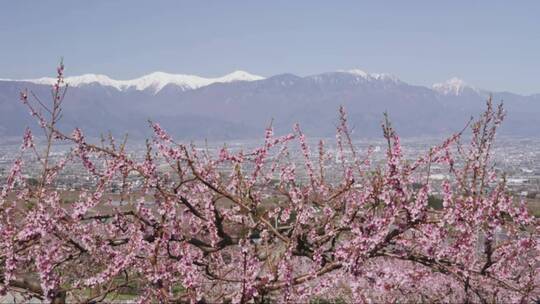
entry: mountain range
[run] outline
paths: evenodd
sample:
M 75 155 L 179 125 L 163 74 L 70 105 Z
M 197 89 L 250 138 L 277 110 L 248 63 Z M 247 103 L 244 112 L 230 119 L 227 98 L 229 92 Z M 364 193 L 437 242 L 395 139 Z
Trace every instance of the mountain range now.
M 540 132 L 540 94 L 526 95 L 477 89 L 456 78 L 428 87 L 409 84 L 392 75 L 369 73 L 359 70 L 345 70 L 301 77 L 291 74 L 281 74 L 266 78 L 241 71 L 215 78 L 157 72 L 132 80 L 116 80 L 104 75 L 89 74 L 65 78 L 69 88 L 64 104 L 61 128 L 67 131 L 75 127 L 82 127 L 90 136 L 110 132 L 117 135 L 128 133 L 133 137 L 143 138 L 149 136 L 148 119 L 158 122 L 174 136 L 184 139 L 243 139 L 261 137 L 265 128 L 270 122 L 278 133 L 289 132 L 294 123 L 299 122 L 307 135 L 324 137 L 335 135 L 338 107 L 344 105 L 356 137 L 381 137 L 380 123 L 386 110 L 399 134 L 406 136 L 429 136 L 447 134 L 460 130 L 472 115 L 477 115 L 485 108 L 485 101 L 490 94 L 496 102 L 504 101 L 507 117 L 500 133 L 518 136 L 538 136 Z M 37 127 L 27 110 L 18 100 L 19 92 L 26 88 L 45 101 L 50 95 L 50 86 L 54 81 L 54 77 L 22 80 L 0 79 L 0 136 L 14 136 L 22 134 L 26 126 Z

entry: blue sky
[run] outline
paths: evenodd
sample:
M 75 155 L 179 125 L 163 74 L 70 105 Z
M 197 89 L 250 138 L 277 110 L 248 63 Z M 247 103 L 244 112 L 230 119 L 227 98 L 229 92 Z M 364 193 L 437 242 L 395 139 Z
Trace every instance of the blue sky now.
M 389 72 L 412 84 L 428 85 L 456 76 L 477 87 L 498 91 L 506 90 L 521 93 L 540 93 L 540 1 L 336 1 L 101 1 L 3 1 L 0 5 L 0 78 L 31 78 L 51 75 L 59 58 L 64 57 L 69 75 L 100 73 L 119 79 L 133 78 L 155 71 L 196 74 L 203 76 L 217 76 L 239 69 L 266 76 L 287 72 L 306 75 L 341 69 L 359 68 L 371 72 Z

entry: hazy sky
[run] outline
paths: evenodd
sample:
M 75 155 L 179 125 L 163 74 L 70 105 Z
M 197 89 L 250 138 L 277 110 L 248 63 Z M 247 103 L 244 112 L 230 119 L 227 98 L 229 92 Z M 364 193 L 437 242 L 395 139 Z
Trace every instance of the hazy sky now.
M 409 83 L 427 85 L 456 76 L 477 87 L 499 91 L 506 90 L 521 93 L 540 93 L 540 1 L 333 1 L 115 1 L 2 1 L 0 5 L 0 78 L 32 78 L 52 75 L 59 57 L 64 56 L 68 74 L 101 73 L 119 79 L 134 78 L 153 71 L 196 74 L 203 76 L 217 76 L 239 69 L 266 76 L 287 72 L 306 75 L 341 69 L 359 68 L 371 72 L 386 72 L 394 74 Z

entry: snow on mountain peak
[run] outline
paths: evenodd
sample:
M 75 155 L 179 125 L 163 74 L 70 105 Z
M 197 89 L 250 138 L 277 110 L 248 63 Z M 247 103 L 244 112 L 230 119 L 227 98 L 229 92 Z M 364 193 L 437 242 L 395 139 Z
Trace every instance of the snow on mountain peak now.
M 98 83 L 102 85 L 112 86 L 113 87 L 120 88 L 120 81 L 114 80 L 105 75 L 97 74 L 82 74 L 84 75 L 70 77 L 66 78 L 65 82 L 72 86 L 76 87 L 85 84 Z M 46 77 L 35 79 L 27 79 L 21 80 L 38 84 L 51 85 L 56 83 L 56 78 Z
M 133 87 L 137 90 L 142 90 L 151 89 L 155 94 L 161 90 L 167 85 L 172 84 L 180 87 L 184 90 L 195 89 L 207 85 L 211 83 L 208 79 L 193 75 L 176 74 L 172 74 L 163 72 L 153 72 L 153 73 L 145 75 L 141 77 L 131 80 L 124 81 L 127 88 Z
M 348 70 L 340 70 L 337 72 L 347 73 L 353 75 L 358 76 L 367 80 L 389 80 L 394 82 L 398 82 L 399 78 L 394 75 L 389 74 L 385 73 L 369 73 L 359 69 L 352 69 Z
M 154 72 L 135 79 L 127 80 L 118 80 L 112 79 L 105 75 L 95 74 L 87 74 L 76 76 L 66 77 L 65 82 L 71 86 L 76 87 L 96 83 L 105 86 L 113 87 L 119 90 L 124 90 L 133 88 L 140 91 L 149 89 L 156 93 L 163 89 L 167 85 L 172 84 L 180 87 L 184 90 L 196 89 L 202 87 L 215 83 L 225 83 L 239 81 L 254 81 L 264 79 L 264 77 L 254 75 L 244 71 L 236 71 L 221 77 L 213 78 L 206 78 L 193 75 L 177 74 L 173 74 L 162 72 Z M 56 78 L 43 78 L 22 80 L 29 82 L 50 85 L 56 82 Z
M 364 78 L 368 78 L 370 74 L 362 70 L 358 69 L 352 69 L 350 70 L 340 70 L 340 72 L 343 72 L 355 75 L 360 76 Z
M 442 83 L 437 83 L 432 85 L 433 90 L 445 95 L 460 95 L 463 91 L 466 88 L 470 87 L 463 80 L 456 77 L 454 77 Z
M 245 71 L 238 70 L 231 73 L 216 79 L 215 78 L 216 82 L 224 82 L 245 81 L 252 81 L 261 80 L 265 78 L 257 75 L 255 75 L 251 74 Z

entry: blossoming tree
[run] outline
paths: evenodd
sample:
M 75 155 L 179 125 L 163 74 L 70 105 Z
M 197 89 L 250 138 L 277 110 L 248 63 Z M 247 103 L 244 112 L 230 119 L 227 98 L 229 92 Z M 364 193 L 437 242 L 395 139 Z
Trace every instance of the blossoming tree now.
M 387 121 L 382 126 L 387 145 L 384 165 L 372 164 L 371 150 L 362 155 L 353 145 L 345 111 L 341 109 L 336 138 L 338 168 L 329 169 L 334 159 L 323 140 L 313 152 L 297 124 L 289 135 L 276 137 L 268 127 L 262 144 L 256 150 L 235 152 L 225 147 L 216 155 L 194 146 L 175 142 L 157 123 L 150 123 L 155 135 L 148 141 L 145 159 L 131 158 L 124 143 L 118 143 L 112 137 L 97 144 L 90 143 L 79 129 L 65 133 L 57 127 L 67 86 L 63 79 L 64 68 L 60 65 L 51 103 L 45 103 L 31 93 L 22 92 L 21 99 L 44 130 L 45 146 L 36 145 L 31 131 L 26 130 L 20 157 L 15 161 L 0 194 L 0 292 L 58 303 L 68 301 L 90 303 L 112 300 L 128 288 L 139 302 L 232 302 L 236 303 L 305 302 L 320 299 L 354 302 L 400 302 L 521 303 L 540 300 L 538 221 L 528 213 L 524 202 L 514 200 L 505 187 L 505 177 L 498 175 L 491 162 L 491 150 L 496 131 L 504 116 L 503 107 L 493 107 L 490 99 L 484 114 L 470 124 L 470 140 L 459 132 L 412 161 L 404 159 L 398 135 Z M 82 165 L 96 181 L 93 186 L 80 191 L 75 202 L 65 203 L 55 184 L 58 176 L 69 165 Z M 442 183 L 442 208 L 434 208 L 428 204 L 433 184 L 429 170 L 435 165 L 444 167 L 450 177 Z M 29 155 L 39 164 L 41 168 L 38 183 L 28 186 L 22 176 Z M 71 144 L 72 150 L 60 159 L 52 157 L 51 151 L 57 143 Z M 109 194 L 113 184 L 120 184 L 119 197 L 114 203 Z M 292 153 L 300 153 L 301 162 L 291 160 Z

